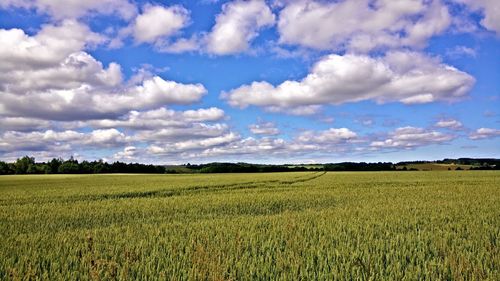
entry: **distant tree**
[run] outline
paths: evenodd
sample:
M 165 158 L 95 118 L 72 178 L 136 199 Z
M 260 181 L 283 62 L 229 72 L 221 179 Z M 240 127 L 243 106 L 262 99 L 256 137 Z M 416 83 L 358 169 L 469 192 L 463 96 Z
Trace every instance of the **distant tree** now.
M 72 156 L 70 156 L 70 158 L 64 162 L 75 163 L 73 164 L 78 164 L 78 160 L 77 160 Z
M 65 174 L 75 174 L 80 172 L 78 164 L 72 161 L 66 161 L 60 165 L 58 169 L 58 173 Z
M 58 173 L 59 166 L 64 162 L 63 159 L 59 158 L 53 158 L 52 160 L 47 163 L 48 168 L 49 172 L 48 173 L 54 174 Z
M 105 173 L 109 172 L 108 164 L 102 161 L 104 160 L 101 159 L 98 161 L 93 162 L 93 173 Z
M 26 174 L 30 165 L 35 165 L 35 159 L 34 157 L 24 156 L 25 157 L 19 158 L 17 159 L 15 163 L 15 173 L 18 174 Z
M 93 163 L 91 162 L 86 161 L 82 161 L 79 165 L 80 174 L 81 173 L 90 174 L 94 172 L 93 169 Z
M 38 163 L 34 164 L 31 164 L 29 165 L 26 173 L 29 174 L 45 174 L 49 173 L 49 168 L 46 164 L 42 163 Z
M 1 161 L 0 162 L 0 175 L 12 174 L 14 172 L 11 169 L 9 164 L 5 162 Z

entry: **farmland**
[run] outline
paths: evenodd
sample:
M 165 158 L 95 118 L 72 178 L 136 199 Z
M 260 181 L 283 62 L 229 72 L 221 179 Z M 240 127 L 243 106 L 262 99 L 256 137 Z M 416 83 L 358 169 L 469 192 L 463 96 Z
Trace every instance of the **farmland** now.
M 462 165 L 448 164 L 428 163 L 424 163 L 422 164 L 417 164 L 397 165 L 396 168 L 398 169 L 402 169 L 405 167 L 408 169 L 413 169 L 423 171 L 436 171 L 455 170 L 459 169 L 464 170 L 468 170 L 475 166 L 469 165 Z
M 138 280 L 156 279 L 171 280 L 339 280 L 447 280 L 500 280 L 500 171 L 443 171 L 439 172 L 309 172 L 254 174 L 110 175 L 40 175 L 0 177 L 0 280 L 42 279 L 47 280 Z

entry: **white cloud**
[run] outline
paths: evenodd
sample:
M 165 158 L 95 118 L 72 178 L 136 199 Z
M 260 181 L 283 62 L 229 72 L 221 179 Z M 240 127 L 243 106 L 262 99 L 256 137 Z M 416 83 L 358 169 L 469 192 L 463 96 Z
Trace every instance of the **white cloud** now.
M 401 39 L 401 44 L 404 46 L 422 48 L 426 47 L 428 40 L 435 35 L 440 34 L 450 26 L 451 22 L 451 16 L 446 6 L 442 4 L 440 0 L 435 0 L 426 5 L 425 11 L 420 19 L 413 23 L 405 27 L 407 35 Z M 426 1 L 422 1 L 424 4 Z
M 124 148 L 123 151 L 120 151 L 114 154 L 113 158 L 119 160 L 131 160 L 136 158 L 138 153 L 138 149 L 136 147 L 132 146 L 128 146 Z
M 215 107 L 205 109 L 189 110 L 182 112 L 182 116 L 184 120 L 193 121 L 216 121 L 222 119 L 224 116 L 224 111 L 220 109 Z
M 455 46 L 455 47 L 446 51 L 446 55 L 452 58 L 462 57 L 466 56 L 475 58 L 477 54 L 477 53 L 476 49 L 471 48 L 464 46 Z
M 42 92 L 52 90 L 61 90 L 77 88 L 83 85 L 92 85 L 92 87 L 111 87 L 119 85 L 122 81 L 122 75 L 120 66 L 115 63 L 111 63 L 106 70 L 101 63 L 85 52 L 76 52 L 69 55 L 59 63 L 52 66 L 48 66 L 43 68 L 20 69 L 16 68 L 7 69 L 3 76 L 0 77 L 0 88 L 9 93 L 20 95 L 36 92 Z
M 106 68 L 90 55 L 82 50 L 89 45 L 100 42 L 100 37 L 81 24 L 73 21 L 65 21 L 59 25 L 45 25 L 35 36 L 30 36 L 19 30 L 0 30 L 0 46 L 0 59 L 4 59 L 0 67 L 2 74 L 0 78 L 0 114 L 12 117 L 31 117 L 50 120 L 84 120 L 100 118 L 115 118 L 132 110 L 146 110 L 172 104 L 188 104 L 198 101 L 207 91 L 202 84 L 183 84 L 161 78 L 153 75 L 124 84 L 122 82 L 121 66 L 113 62 Z
M 253 157 L 257 156 L 258 157 L 264 155 L 267 157 L 274 155 L 282 155 L 286 152 L 287 148 L 287 144 L 285 140 L 278 138 L 279 139 L 267 138 L 258 138 L 260 139 L 250 138 L 241 139 L 230 143 L 224 146 L 213 147 L 203 150 L 201 153 L 189 155 L 192 157 L 208 157 L 229 156 L 233 155 L 238 156 L 245 155 L 249 155 Z
M 258 135 L 276 135 L 280 134 L 280 132 L 278 128 L 276 128 L 275 124 L 271 122 L 263 122 L 265 123 L 254 124 L 250 125 L 249 128 L 252 133 Z
M 148 5 L 146 5 L 142 14 L 138 15 L 133 25 L 133 34 L 136 41 L 140 43 L 152 43 L 159 39 L 173 35 L 189 23 L 189 11 L 181 6 L 176 5 L 168 7 Z
M 180 53 L 195 51 L 200 50 L 200 37 L 195 35 L 190 38 L 179 38 L 172 42 L 168 41 L 164 41 L 158 42 L 155 45 L 156 50 L 160 52 L 179 54 Z
M 475 140 L 491 138 L 494 138 L 500 136 L 500 130 L 491 128 L 480 128 L 475 131 L 475 132 L 470 134 L 469 137 L 470 139 Z
M 306 153 L 328 153 L 345 152 L 352 149 L 352 144 L 358 141 L 358 137 L 356 133 L 346 128 L 332 128 L 322 131 L 306 131 L 301 133 L 291 140 L 285 140 L 281 138 L 267 137 L 256 138 L 254 137 L 242 138 L 237 134 L 226 129 L 215 132 L 213 136 L 196 136 L 192 135 L 183 140 L 179 138 L 178 134 L 174 137 L 161 138 L 148 136 L 146 138 L 157 140 L 147 148 L 147 153 L 152 155 L 170 157 L 175 157 L 175 159 L 202 159 L 205 161 L 210 158 L 216 158 L 221 156 L 228 157 L 246 155 L 253 157 L 291 157 L 305 154 Z M 269 135 L 270 132 L 262 132 L 259 126 L 257 134 Z
M 82 1 L 54 0 L 2 0 L 0 3 L 0 7 L 5 8 L 12 7 L 30 9 L 35 9 L 39 12 L 48 14 L 56 19 L 73 18 L 78 18 L 87 15 L 100 14 L 104 14 L 108 15 L 115 14 L 125 19 L 130 19 L 136 14 L 137 10 L 135 6 L 130 2 L 126 0 L 86 0 Z
M 459 129 L 463 128 L 463 124 L 460 122 L 456 120 L 452 119 L 448 119 L 444 120 L 440 120 L 434 125 L 437 127 L 442 128 L 455 129 Z
M 306 144 L 337 144 L 345 142 L 348 142 L 357 138 L 357 134 L 354 132 L 346 128 L 331 128 L 324 131 L 319 132 L 313 131 L 307 131 L 302 133 L 297 137 L 297 141 Z
M 2 62 L 0 65 L 0 70 L 4 71 L 8 70 L 37 69 L 54 65 L 62 61 L 70 55 L 83 49 L 104 42 L 104 38 L 90 30 L 87 26 L 72 20 L 66 20 L 61 23 L 56 25 L 43 25 L 40 31 L 34 36 L 30 36 L 20 29 L 0 29 L 0 59 Z
M 375 120 L 372 117 L 368 116 L 361 116 L 356 118 L 355 122 L 359 123 L 364 126 L 369 127 L 373 126 L 375 124 Z
M 88 133 L 84 133 L 72 130 L 60 131 L 49 130 L 41 132 L 38 131 L 30 132 L 7 131 L 0 135 L 0 152 L 27 151 L 68 151 L 83 147 L 114 147 L 123 145 L 126 141 L 126 135 L 115 129 L 107 129 L 105 130 L 95 130 Z
M 303 116 L 313 115 L 317 114 L 322 110 L 322 106 L 320 105 L 306 105 L 300 106 L 302 105 L 294 106 L 283 106 L 277 105 L 275 106 L 269 106 L 265 107 L 265 110 L 269 112 L 278 113 L 285 113 L 290 115 Z M 223 97 L 227 96 L 224 93 Z
M 212 107 L 205 109 L 190 110 L 184 111 L 176 111 L 163 108 L 143 112 L 133 111 L 129 112 L 128 114 L 118 119 L 104 119 L 86 122 L 91 126 L 101 128 L 111 128 L 115 127 L 128 128 L 138 130 L 155 130 L 168 127 L 182 127 L 191 126 L 195 123 L 202 122 L 208 122 L 217 121 L 225 117 L 224 111 L 218 108 Z
M 280 42 L 284 44 L 290 44 L 325 50 L 338 49 L 347 49 L 360 52 L 367 52 L 380 47 L 399 47 L 403 46 L 421 48 L 425 46 L 429 38 L 444 31 L 452 23 L 447 7 L 438 0 L 431 1 L 423 0 L 392 1 L 388 0 L 380 0 L 376 1 L 364 0 L 337 1 L 333 2 L 324 1 L 302 0 L 304 1 L 290 1 L 279 14 L 278 28 L 280 35 Z
M 49 121 L 42 120 L 38 119 L 21 117 L 0 117 L 0 127 L 3 130 L 29 131 L 47 128 L 51 125 Z
M 449 134 L 445 134 L 440 132 L 428 130 L 422 128 L 410 127 L 401 127 L 390 133 L 388 135 L 384 140 L 379 140 L 371 142 L 370 147 L 373 149 L 389 148 L 396 149 L 412 149 L 417 147 L 435 144 L 441 144 L 452 140 L 456 137 Z
M 237 0 L 223 5 L 221 13 L 216 18 L 216 23 L 206 38 L 207 50 L 211 53 L 219 55 L 224 55 L 242 52 L 247 50 L 251 41 L 257 36 L 260 29 L 273 25 L 275 21 L 275 17 L 270 8 L 266 5 L 265 1 L 261 0 L 247 1 Z
M 137 95 L 141 96 L 145 101 L 138 103 L 143 105 L 152 104 L 190 104 L 199 100 L 207 91 L 203 85 L 199 84 L 183 84 L 172 81 L 168 81 L 161 78 L 161 77 L 156 76 L 151 79 L 144 81 L 143 84 L 132 89 L 131 93 L 123 98 L 122 102 L 125 104 L 132 102 L 137 103 Z
M 132 110 L 146 110 L 170 104 L 189 104 L 199 100 L 207 92 L 202 84 L 181 84 L 174 81 L 168 81 L 156 76 L 145 81 L 140 85 L 130 87 L 123 89 L 114 89 L 118 92 L 113 93 L 113 89 L 99 89 L 87 84 L 82 84 L 73 88 L 59 89 L 49 89 L 42 91 L 29 92 L 23 94 L 8 92 L 1 92 L 0 101 L 0 113 L 11 115 L 20 115 L 52 120 L 83 120 L 105 118 L 111 117 L 115 118 Z
M 243 108 L 251 105 L 260 106 L 272 111 L 281 111 L 306 106 L 317 106 L 325 104 L 340 104 L 368 100 L 372 100 L 378 103 L 395 102 L 401 102 L 406 104 L 425 103 L 436 101 L 454 101 L 464 97 L 475 83 L 475 78 L 453 67 L 443 64 L 437 59 L 428 57 L 422 54 L 411 52 L 390 52 L 383 57 L 373 58 L 368 56 L 347 54 L 343 56 L 333 54 L 325 57 L 316 63 L 308 75 L 300 81 L 294 81 L 288 80 L 276 86 L 266 82 L 254 82 L 249 85 L 244 85 L 221 95 L 231 106 Z
M 112 128 L 113 129 L 100 129 L 92 131 L 90 134 L 86 134 L 83 142 L 84 144 L 93 145 L 107 146 L 108 147 L 117 146 L 126 142 L 126 135 L 116 129 Z
M 291 140 L 286 140 L 279 138 L 266 137 L 258 138 L 251 137 L 242 139 L 236 138 L 224 144 L 192 151 L 188 153 L 182 154 L 186 157 L 196 158 L 197 157 L 208 157 L 248 155 L 252 157 L 259 157 L 263 156 L 270 157 L 292 157 L 302 155 L 308 153 L 332 153 L 345 152 L 351 149 L 351 145 L 357 138 L 357 134 L 346 128 L 332 128 L 322 131 L 307 131 L 303 132 Z
M 500 35 L 500 9 L 498 0 L 456 0 L 454 1 L 465 4 L 469 7 L 474 11 L 480 11 L 484 14 L 484 18 L 481 21 L 481 25 L 487 29 L 495 32 Z
M 183 153 L 189 151 L 206 149 L 227 144 L 239 139 L 239 135 L 232 132 L 230 132 L 223 135 L 212 137 L 200 139 L 191 139 L 183 141 L 171 142 L 166 144 L 160 145 L 155 144 L 148 147 L 148 152 L 154 154 L 174 154 Z
M 173 143 L 181 141 L 185 141 L 200 140 L 206 138 L 216 138 L 228 133 L 228 126 L 225 124 L 214 124 L 195 123 L 191 124 L 185 124 L 184 126 L 163 128 L 162 129 L 141 131 L 136 133 L 132 138 L 134 141 L 155 142 L 159 144 L 166 143 Z

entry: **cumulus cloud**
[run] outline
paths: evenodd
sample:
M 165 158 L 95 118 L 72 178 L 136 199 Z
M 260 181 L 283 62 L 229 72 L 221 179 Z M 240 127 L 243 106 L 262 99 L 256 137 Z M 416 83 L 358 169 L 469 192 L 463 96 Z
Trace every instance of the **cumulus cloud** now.
M 124 160 L 131 160 L 136 158 L 137 157 L 138 149 L 134 146 L 128 146 L 123 149 L 123 151 L 116 152 L 113 156 L 113 158 L 119 160 L 123 161 Z
M 431 1 L 421 0 L 397 1 L 384 0 L 372 1 L 368 0 L 336 1 L 332 2 L 324 1 L 305 0 L 301 1 L 290 1 L 279 13 L 278 28 L 281 43 L 286 44 L 298 45 L 316 49 L 328 50 L 335 49 L 347 49 L 359 52 L 367 52 L 380 47 L 399 47 L 403 46 L 421 48 L 425 46 L 429 38 L 444 31 L 451 24 L 451 17 L 446 6 L 438 0 Z
M 219 55 L 224 55 L 242 52 L 247 50 L 251 41 L 257 36 L 260 29 L 273 25 L 275 21 L 275 17 L 270 8 L 266 5 L 265 1 L 261 0 L 247 1 L 237 0 L 223 5 L 221 13 L 216 18 L 216 23 L 206 38 L 207 50 L 211 53 Z
M 452 140 L 456 137 L 453 135 L 421 128 L 413 127 L 408 126 L 399 128 L 388 134 L 385 139 L 381 140 L 374 141 L 369 144 L 372 149 L 380 149 L 384 148 L 389 149 L 412 149 L 417 147 L 435 144 L 442 144 Z
M 286 140 L 267 136 L 258 138 L 254 137 L 243 138 L 239 135 L 231 131 L 219 132 L 219 136 L 205 137 L 198 139 L 190 139 L 183 141 L 151 144 L 146 151 L 152 155 L 175 156 L 185 159 L 204 157 L 203 159 L 223 156 L 225 157 L 243 155 L 250 155 L 254 157 L 264 156 L 269 157 L 287 157 L 301 155 L 308 153 L 326 153 L 347 151 L 351 148 L 351 144 L 358 138 L 357 134 L 346 128 L 332 128 L 322 131 L 305 131 L 290 140 Z
M 0 152 L 25 151 L 69 151 L 76 148 L 84 146 L 97 147 L 114 147 L 123 145 L 126 141 L 126 136 L 121 132 L 115 129 L 106 129 L 104 130 L 96 130 L 86 133 L 71 130 L 61 131 L 48 130 L 40 132 L 40 131 L 29 132 L 9 131 L 3 133 L 0 137 Z
M 108 147 L 112 147 L 120 145 L 126 142 L 126 138 L 125 134 L 121 132 L 116 129 L 112 128 L 113 129 L 100 129 L 92 131 L 90 134 L 85 134 L 83 138 L 83 144 L 90 145 L 95 145 Z
M 398 51 L 400 52 L 390 52 L 383 57 L 373 58 L 368 56 L 347 54 L 342 56 L 334 54 L 324 57 L 313 66 L 309 74 L 300 81 L 294 81 L 288 80 L 276 86 L 264 81 L 241 86 L 226 93 L 222 93 L 222 97 L 227 100 L 231 106 L 243 108 L 250 106 L 260 106 L 272 111 L 281 111 L 306 106 L 317 106 L 325 104 L 340 104 L 368 100 L 372 100 L 378 103 L 399 102 L 406 104 L 428 103 L 435 101 L 454 101 L 464 97 L 475 83 L 475 78 L 453 67 L 443 64 L 437 58 L 431 58 L 419 53 Z
M 133 110 L 147 110 L 171 104 L 188 104 L 198 101 L 207 91 L 202 84 L 183 84 L 167 80 L 157 76 L 146 77 L 132 83 L 122 83 L 122 74 L 120 65 L 112 62 L 106 68 L 90 55 L 82 50 L 92 43 L 99 42 L 100 37 L 81 24 L 73 21 L 65 21 L 59 25 L 44 26 L 36 35 L 30 36 L 17 29 L 6 30 L 0 29 L 0 44 L 0 58 L 4 60 L 0 67 L 2 74 L 0 81 L 0 114 L 12 117 L 29 117 L 50 120 L 82 120 L 117 117 Z
M 435 126 L 441 128 L 455 129 L 455 130 L 463 128 L 463 124 L 459 121 L 452 119 L 443 119 L 445 120 L 440 120 L 437 122 L 436 122 Z
M 317 114 L 322 110 L 322 106 L 320 105 L 299 105 L 289 106 L 273 105 L 271 106 L 266 106 L 265 109 L 267 112 L 280 113 L 285 113 L 289 115 L 304 116 L 313 115 Z M 224 93 L 223 93 L 222 97 L 225 98 L 228 96 Z
M 156 50 L 160 52 L 177 54 L 187 52 L 197 51 L 201 49 L 200 37 L 196 35 L 191 36 L 193 37 L 187 38 L 178 38 L 174 41 L 162 41 L 156 42 L 155 46 Z
M 241 139 L 226 146 L 214 148 L 203 152 L 202 155 L 215 155 L 218 153 L 222 155 L 238 154 L 271 155 L 278 157 L 293 157 L 303 155 L 307 153 L 339 153 L 352 150 L 352 144 L 359 142 L 358 134 L 347 128 L 328 128 L 330 129 L 317 131 L 310 130 L 302 132 L 290 140 L 285 140 L 281 138 L 272 138 L 270 137 Z
M 104 119 L 89 121 L 86 123 L 94 127 L 103 128 L 112 128 L 116 127 L 133 129 L 138 130 L 154 130 L 169 127 L 183 127 L 190 126 L 195 123 L 204 122 L 209 122 L 221 120 L 225 116 L 224 111 L 218 108 L 212 107 L 211 108 L 181 111 L 176 111 L 164 108 L 156 109 L 142 112 L 136 111 L 132 111 L 121 117 L 116 119 Z
M 49 121 L 31 118 L 21 117 L 0 117 L 0 127 L 2 130 L 31 131 L 42 129 L 50 127 L 51 123 Z
M 106 70 L 103 65 L 88 54 L 84 52 L 74 52 L 58 63 L 51 66 L 21 69 L 12 67 L 6 70 L 5 74 L 0 78 L 0 90 L 17 95 L 22 95 L 27 93 L 42 92 L 53 90 L 61 90 L 78 88 L 85 84 L 96 88 L 110 86 L 116 86 L 122 82 L 122 78 L 121 67 L 115 63 L 111 63 Z
M 265 155 L 268 157 L 274 155 L 283 155 L 287 150 L 287 145 L 286 141 L 280 138 L 254 138 L 250 137 L 248 138 L 242 139 L 232 142 L 225 146 L 214 147 L 208 148 L 197 154 L 188 155 L 192 157 L 208 157 L 229 156 L 234 155 L 232 156 L 250 155 L 254 157 L 257 156 Z
M 297 139 L 301 143 L 312 144 L 310 143 L 319 144 L 337 144 L 353 140 L 357 138 L 357 134 L 354 132 L 346 128 L 331 128 L 324 131 L 319 132 L 313 131 L 307 131 L 300 134 Z
M 500 11 L 499 4 L 497 0 L 453 0 L 456 2 L 464 4 L 468 6 L 471 10 L 475 11 L 479 11 L 483 13 L 484 17 L 481 21 L 481 25 L 487 29 L 495 32 L 500 35 Z
M 264 122 L 257 124 L 253 124 L 249 126 L 249 130 L 254 134 L 259 135 L 276 135 L 280 134 L 280 132 L 278 128 L 276 128 L 275 124 L 271 122 Z
M 93 128 L 100 128 L 89 131 L 63 130 L 30 131 L 38 128 L 28 128 L 24 133 L 19 126 L 12 131 L 4 132 L 0 137 L 0 153 L 4 155 L 15 152 L 22 154 L 36 154 L 41 151 L 48 153 L 55 156 L 66 155 L 72 151 L 90 151 L 101 148 L 123 148 L 125 149 L 114 154 L 112 158 L 118 160 L 144 159 L 150 156 L 149 151 L 154 155 L 169 155 L 173 157 L 181 157 L 180 154 L 226 144 L 230 141 L 238 139 L 238 135 L 230 131 L 228 125 L 219 123 L 209 124 L 224 118 L 224 112 L 217 108 L 212 108 L 193 110 L 175 111 L 163 108 L 142 112 L 133 111 L 119 119 L 99 120 L 93 120 L 85 122 L 77 122 L 80 127 Z M 31 120 L 26 118 L 19 120 L 11 118 L 2 118 L 2 122 L 12 123 L 12 127 L 21 122 L 26 122 L 28 126 L 32 126 Z M 57 122 L 59 127 L 63 127 L 67 122 Z M 137 149 L 138 146 L 146 146 L 151 149 Z M 56 126 L 51 121 L 49 127 Z M 127 130 L 127 135 L 121 130 Z M 141 155 L 137 155 L 140 150 Z
M 479 128 L 474 132 L 469 135 L 469 138 L 473 140 L 485 139 L 490 138 L 494 138 L 500 136 L 500 130 L 491 128 Z
M 91 55 L 89 49 L 109 43 L 107 38 L 74 19 L 95 14 L 117 15 L 130 23 L 118 33 L 117 44 L 127 36 L 136 42 L 152 44 L 157 51 L 172 53 L 198 51 L 216 55 L 228 55 L 248 51 L 261 31 L 276 24 L 276 17 L 264 0 L 246 1 L 238 0 L 225 3 L 210 32 L 183 36 L 183 29 L 190 24 L 190 12 L 181 6 L 144 5 L 141 14 L 129 0 L 78 1 L 42 0 L 9 0 L 0 2 L 0 8 L 11 7 L 35 9 L 52 17 L 53 24 L 42 25 L 39 31 L 29 33 L 19 29 L 0 29 L 0 155 L 28 152 L 58 156 L 75 151 L 89 151 L 105 148 L 114 151 L 106 157 L 119 160 L 146 159 L 202 159 L 246 155 L 250 157 L 286 157 L 306 154 L 317 155 L 368 149 L 409 149 L 426 145 L 447 143 L 455 138 L 452 131 L 438 132 L 437 128 L 458 130 L 464 127 L 459 121 L 450 119 L 439 120 L 432 129 L 404 127 L 367 142 L 365 137 L 347 128 L 331 128 L 324 130 L 305 130 L 293 136 L 278 138 L 280 131 L 273 122 L 258 122 L 247 127 L 254 137 L 244 138 L 223 120 L 227 117 L 222 109 L 214 107 L 179 111 L 171 109 L 169 105 L 189 105 L 199 101 L 208 91 L 202 84 L 184 84 L 155 75 L 160 72 L 152 69 L 138 73 L 127 80 L 119 64 L 114 62 L 104 64 Z M 385 51 L 392 48 L 402 50 L 424 48 L 430 38 L 445 31 L 450 26 L 451 18 L 447 7 L 438 0 L 419 0 L 397 1 L 381 0 L 325 1 L 287 1 L 280 7 L 277 27 L 279 41 L 266 44 L 292 53 L 313 52 L 313 50 L 346 51 L 344 55 L 332 54 L 324 57 L 313 65 L 308 75 L 299 80 L 288 80 L 276 85 L 263 81 L 241 86 L 220 95 L 233 107 L 259 106 L 267 111 L 298 115 L 318 114 L 324 105 L 368 101 L 379 103 L 397 102 L 411 104 L 458 100 L 467 95 L 476 81 L 473 77 L 434 58 L 412 51 Z M 457 0 L 484 14 L 483 26 L 498 33 L 492 1 Z M 470 139 L 492 138 L 500 135 L 497 129 L 481 128 L 469 135 Z M 475 50 L 458 45 L 450 53 L 474 56 Z M 365 54 L 373 51 L 383 54 L 375 57 Z M 116 34 L 117 28 L 104 33 Z M 285 45 L 299 46 L 291 50 Z
M 160 145 L 156 144 L 148 147 L 148 152 L 154 154 L 173 154 L 184 153 L 190 151 L 207 149 L 213 147 L 224 145 L 232 142 L 240 138 L 239 135 L 232 132 L 230 132 L 220 136 L 218 136 L 200 139 L 191 139 L 183 141 L 171 142 L 166 144 Z
M 35 9 L 39 12 L 48 14 L 56 19 L 73 18 L 79 18 L 86 15 L 100 14 L 104 14 L 108 15 L 115 14 L 125 19 L 130 19 L 136 14 L 137 10 L 134 4 L 127 0 L 92 0 L 78 1 L 56 0 L 4 0 L 0 2 L 0 7 L 5 8 L 11 7 L 29 9 Z
M 172 153 L 174 151 L 192 150 L 196 148 L 196 142 L 201 146 L 210 144 L 224 136 L 237 136 L 231 132 L 225 123 L 214 123 L 224 118 L 224 111 L 220 109 L 212 107 L 213 108 L 181 111 L 176 111 L 163 108 L 143 112 L 133 111 L 118 119 L 111 119 L 88 121 L 87 125 L 97 128 L 119 128 L 130 129 L 135 133 L 127 138 L 130 141 L 136 143 L 143 143 L 154 148 L 149 150 L 158 154 L 161 151 Z
M 74 88 L 60 89 L 50 89 L 43 91 L 29 92 L 25 94 L 18 94 L 10 92 L 1 92 L 0 101 L 0 113 L 10 115 L 20 115 L 44 119 L 69 121 L 74 120 L 84 120 L 117 117 L 132 110 L 145 110 L 171 104 L 189 104 L 199 100 L 207 92 L 202 84 L 181 84 L 174 81 L 168 81 L 156 76 L 139 85 L 123 89 L 119 89 L 114 93 L 109 89 L 95 89 L 86 83 Z
M 137 43 L 152 43 L 160 38 L 164 38 L 175 34 L 189 23 L 189 11 L 178 5 L 167 7 L 160 6 L 146 5 L 142 14 L 138 15 L 133 24 L 133 35 Z
M 43 25 L 36 35 L 30 36 L 20 29 L 0 29 L 0 61 L 1 59 L 0 70 L 3 72 L 10 70 L 39 69 L 54 65 L 66 59 L 70 54 L 95 45 L 104 42 L 104 38 L 100 35 L 93 32 L 85 25 L 72 20 L 66 20 L 61 23 L 54 25 Z
M 226 124 L 215 124 L 195 123 L 190 124 L 186 124 L 180 127 L 171 127 L 154 130 L 141 131 L 137 133 L 131 138 L 136 141 L 155 142 L 158 144 L 165 143 L 173 143 L 181 141 L 189 141 L 197 139 L 210 138 L 214 138 L 219 137 L 225 134 L 230 133 Z

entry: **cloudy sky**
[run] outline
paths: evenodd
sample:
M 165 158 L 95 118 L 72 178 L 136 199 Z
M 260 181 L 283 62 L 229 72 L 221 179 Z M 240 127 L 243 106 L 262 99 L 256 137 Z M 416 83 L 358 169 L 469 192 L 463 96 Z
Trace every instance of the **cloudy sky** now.
M 450 157 L 500 157 L 500 9 L 497 0 L 339 0 L 335 1 L 291 0 L 219 1 L 215 0 L 183 1 L 88 0 L 84 1 L 49 0 L 0 0 L 0 159 L 10 161 L 24 155 L 34 155 L 37 160 L 74 155 L 77 159 L 154 163 L 198 163 L 216 161 L 244 161 L 260 163 L 311 163 L 316 162 L 429 160 Z

